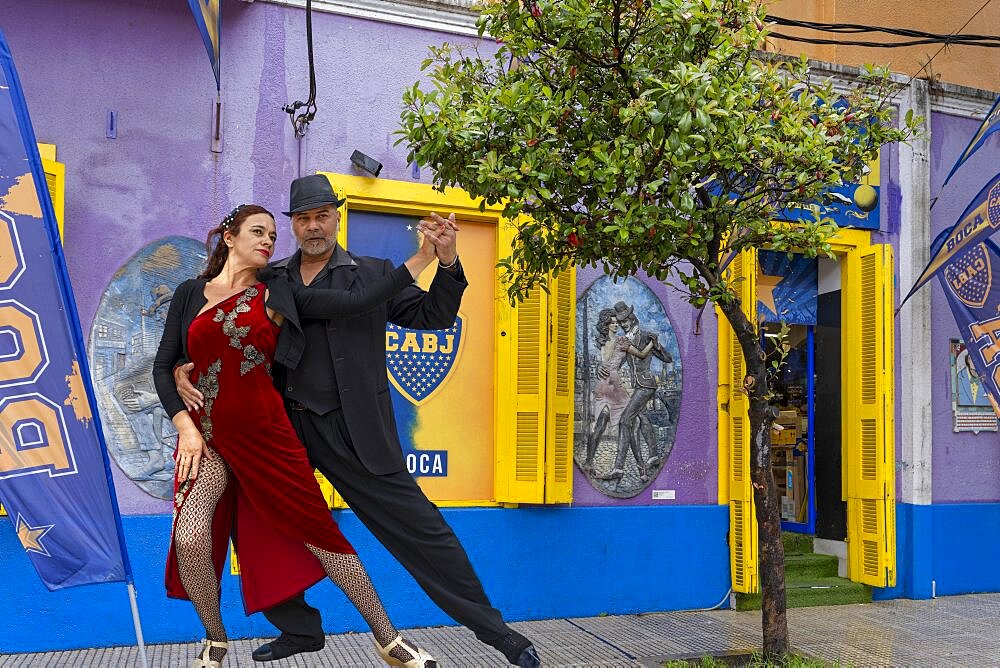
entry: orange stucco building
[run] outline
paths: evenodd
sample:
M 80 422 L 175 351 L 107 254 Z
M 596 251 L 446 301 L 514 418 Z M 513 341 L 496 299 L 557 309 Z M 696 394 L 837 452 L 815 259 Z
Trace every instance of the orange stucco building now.
M 806 21 L 830 23 L 849 23 L 883 27 L 913 29 L 939 34 L 955 33 L 985 35 L 997 35 L 1000 31 L 1000 3 L 990 2 L 983 8 L 984 0 L 914 0 L 904 3 L 897 0 L 777 0 L 769 6 L 768 13 L 773 16 Z M 768 43 L 771 50 L 791 55 L 804 54 L 813 59 L 855 66 L 867 63 L 877 63 L 888 66 L 892 71 L 925 78 L 987 90 L 997 90 L 1000 78 L 1000 49 L 958 45 L 950 46 L 934 56 L 942 45 L 938 44 L 893 48 L 879 48 L 837 45 L 817 45 L 772 38 Z M 879 33 L 865 33 L 846 35 L 793 27 L 773 26 L 775 31 L 795 36 L 824 39 L 874 41 L 891 43 L 910 39 Z M 933 55 L 933 63 L 920 71 Z M 967 26 L 961 27 L 975 14 Z

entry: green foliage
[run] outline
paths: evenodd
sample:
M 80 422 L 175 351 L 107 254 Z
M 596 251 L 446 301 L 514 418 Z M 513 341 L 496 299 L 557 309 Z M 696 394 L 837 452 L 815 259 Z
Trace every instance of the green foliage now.
M 695 305 L 733 298 L 719 269 L 720 259 L 750 245 L 823 256 L 834 229 L 817 209 L 811 221 L 793 225 L 773 224 L 784 209 L 810 206 L 828 187 L 856 181 L 882 144 L 908 139 L 921 119 L 905 118 L 895 127 L 887 73 L 869 68 L 851 91 L 837 94 L 829 82 L 811 81 L 807 63 L 775 60 L 757 50 L 764 38 L 763 7 L 750 0 L 510 0 L 485 3 L 479 25 L 480 34 L 496 38 L 470 51 L 447 45 L 434 48 L 424 66 L 427 79 L 405 92 L 400 141 L 407 143 L 412 161 L 433 168 L 437 187 L 458 186 L 491 205 L 499 203 L 518 229 L 510 257 L 502 262 L 512 299 L 519 299 L 548 275 L 578 264 L 598 265 L 614 276 L 642 270 L 662 280 L 676 276 Z M 849 104 L 848 111 L 832 104 L 843 96 Z
M 736 665 L 753 668 L 824 668 L 829 665 L 823 661 L 806 658 L 794 655 L 788 655 L 784 661 L 778 662 L 767 661 L 760 653 L 756 653 L 737 662 L 725 660 L 706 655 L 699 660 L 672 660 L 663 664 L 664 668 L 725 668 Z

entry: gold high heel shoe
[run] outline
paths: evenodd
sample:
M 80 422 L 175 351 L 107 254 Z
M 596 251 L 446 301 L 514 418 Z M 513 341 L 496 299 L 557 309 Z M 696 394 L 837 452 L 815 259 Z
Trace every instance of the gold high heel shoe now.
M 203 639 L 204 647 L 198 658 L 196 658 L 191 665 L 191 668 L 221 668 L 221 661 L 210 660 L 210 651 L 212 647 L 228 650 L 228 642 L 224 641 L 216 641 Z
M 390 666 L 405 668 L 437 668 L 437 661 L 429 654 L 403 638 L 402 635 L 397 635 L 396 638 L 383 648 L 376 639 L 375 645 L 378 652 L 382 659 Z M 405 662 L 390 655 L 390 651 L 400 646 L 414 658 Z

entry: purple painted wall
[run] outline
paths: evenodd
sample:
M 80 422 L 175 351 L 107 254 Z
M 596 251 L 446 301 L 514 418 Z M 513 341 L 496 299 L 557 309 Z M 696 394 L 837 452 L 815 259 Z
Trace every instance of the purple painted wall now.
M 948 340 L 961 337 L 938 279 L 934 278 L 926 289 L 932 289 L 933 431 L 933 503 L 999 501 L 1000 497 L 1000 433 L 953 433 Z M 980 122 L 936 112 L 931 118 L 931 197 L 940 196 L 932 211 L 931 239 L 955 223 L 970 201 L 997 171 L 995 143 L 982 149 L 967 162 L 942 191 L 941 185 L 947 174 L 977 128 Z
M 210 112 L 215 93 L 210 65 L 186 4 L 127 0 L 81 0 L 76 2 L 0 0 L 3 29 L 17 61 L 39 141 L 54 143 L 67 172 L 65 249 L 83 326 L 89 331 L 102 293 L 116 270 L 147 243 L 173 233 L 198 238 L 238 202 L 257 201 L 277 213 L 286 203 L 288 182 L 298 174 L 299 148 L 281 105 L 308 95 L 308 82 L 303 11 L 264 3 L 223 2 L 222 85 L 225 148 L 222 154 L 210 153 Z M 320 169 L 355 174 L 348 157 L 355 147 L 383 162 L 382 179 L 413 180 L 403 147 L 393 147 L 402 91 L 420 76 L 419 65 L 430 44 L 464 41 L 462 37 L 320 13 L 313 14 L 319 112 L 304 143 L 303 174 Z M 611 499 L 598 492 L 577 472 L 575 494 L 578 505 L 711 504 L 717 500 L 715 314 L 704 315 L 701 335 L 693 335 L 695 310 L 662 285 L 646 281 L 663 302 L 676 330 L 684 366 L 684 387 L 676 443 L 667 465 L 645 492 L 630 500 Z M 113 465 L 122 511 L 127 514 L 166 513 L 171 506 L 142 492 Z M 109 109 L 118 112 L 118 137 L 107 140 L 104 127 Z M 677 500 L 651 501 L 652 489 L 675 489 Z M 287 229 L 279 229 L 279 255 L 294 248 Z M 598 276 L 580 271 L 580 291 Z M 59 44 L 59 50 L 36 50 L 37 44 Z
M 214 78 L 187 3 L 146 0 L 81 0 L 72 2 L 0 0 L 1 28 L 15 56 L 38 141 L 57 144 L 58 160 L 66 165 L 65 255 L 86 337 L 102 294 L 116 270 L 150 241 L 174 234 L 200 238 L 237 203 L 255 201 L 278 213 L 286 205 L 288 183 L 299 174 L 300 152 L 282 105 L 308 96 L 308 74 L 303 10 L 224 0 L 221 42 L 225 150 L 220 155 L 210 152 L 210 113 L 215 97 Z M 303 146 L 302 174 L 323 170 L 355 174 L 348 157 L 355 147 L 383 162 L 382 179 L 412 180 L 404 147 L 392 147 L 403 89 L 416 80 L 428 45 L 464 40 L 453 35 L 320 13 L 313 14 L 319 111 Z M 169 512 L 169 503 L 144 494 L 113 465 L 121 507 L 125 514 Z M 279 215 L 279 254 L 292 251 L 294 244 Z M 108 110 L 118 112 L 117 139 L 104 137 Z

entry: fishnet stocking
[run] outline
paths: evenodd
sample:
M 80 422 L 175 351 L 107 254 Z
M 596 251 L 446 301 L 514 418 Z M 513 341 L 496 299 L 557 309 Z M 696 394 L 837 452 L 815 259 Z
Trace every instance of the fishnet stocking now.
M 218 454 L 213 451 L 214 459 L 202 458 L 198 476 L 180 510 L 174 532 L 174 539 L 180 579 L 206 630 L 206 637 L 211 640 L 226 641 L 227 635 L 222 621 L 219 600 L 219 583 L 212 559 L 212 521 L 216 505 L 227 487 L 229 476 L 229 468 Z M 212 647 L 208 658 L 215 661 L 222 661 L 226 653 L 225 649 Z
M 348 597 L 369 625 L 379 646 L 385 647 L 395 639 L 398 632 L 388 617 L 362 563 L 356 554 L 342 554 L 330 552 L 306 543 L 307 548 L 317 557 L 329 577 Z M 402 662 L 413 660 L 413 656 L 401 646 L 397 646 L 389 654 Z

